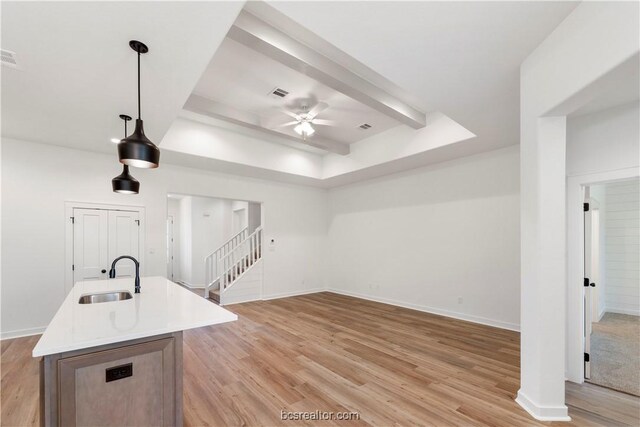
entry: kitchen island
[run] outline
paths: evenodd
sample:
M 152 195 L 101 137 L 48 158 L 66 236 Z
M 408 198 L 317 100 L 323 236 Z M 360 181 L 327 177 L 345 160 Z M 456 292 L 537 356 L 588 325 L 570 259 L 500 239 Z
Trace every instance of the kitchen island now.
M 134 282 L 132 278 L 78 282 L 66 298 L 34 349 L 32 355 L 41 358 L 40 404 L 41 426 L 103 425 L 182 425 L 182 331 L 237 320 L 237 316 L 163 277 L 144 277 L 141 281 L 141 293 L 134 294 Z

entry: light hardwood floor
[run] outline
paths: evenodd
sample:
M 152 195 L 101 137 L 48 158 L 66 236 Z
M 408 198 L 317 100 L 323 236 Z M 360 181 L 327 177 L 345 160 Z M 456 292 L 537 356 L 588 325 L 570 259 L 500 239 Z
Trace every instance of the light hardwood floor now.
M 529 426 L 554 424 L 536 422 L 513 401 L 518 388 L 519 368 L 519 334 L 508 331 L 329 293 L 319 293 L 305 296 L 227 306 L 241 318 L 235 323 L 187 331 L 184 335 L 184 409 L 186 426 L 210 425 L 214 426 L 339 425 Z M 38 362 L 29 356 L 38 336 L 2 341 L 2 425 L 32 426 L 38 424 Z M 640 402 L 637 398 L 590 385 L 567 384 L 567 398 L 573 422 L 556 424 L 589 426 L 640 425 Z M 359 421 L 323 421 L 319 422 L 281 421 L 280 416 L 282 411 L 304 411 L 358 412 Z

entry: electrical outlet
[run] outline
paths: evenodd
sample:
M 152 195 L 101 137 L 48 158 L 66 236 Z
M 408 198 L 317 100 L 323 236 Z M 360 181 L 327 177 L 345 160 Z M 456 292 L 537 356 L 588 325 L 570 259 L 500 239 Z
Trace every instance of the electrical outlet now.
M 458 304 L 462 304 L 463 302 L 463 297 L 458 297 Z

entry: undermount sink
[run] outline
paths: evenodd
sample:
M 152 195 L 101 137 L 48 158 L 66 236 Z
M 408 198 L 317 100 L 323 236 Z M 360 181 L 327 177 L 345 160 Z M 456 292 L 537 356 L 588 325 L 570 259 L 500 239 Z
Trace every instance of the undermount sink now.
M 113 292 L 107 292 L 90 294 L 82 295 L 79 300 L 79 304 L 89 304 L 118 301 L 127 300 L 132 298 L 132 294 L 127 291 L 117 291 Z

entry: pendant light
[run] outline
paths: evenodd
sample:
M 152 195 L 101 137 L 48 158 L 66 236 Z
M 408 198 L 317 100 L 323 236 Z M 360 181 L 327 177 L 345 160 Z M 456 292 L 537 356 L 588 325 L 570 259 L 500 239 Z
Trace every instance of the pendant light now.
M 124 194 L 138 194 L 139 190 L 140 184 L 136 179 L 129 174 L 129 166 L 125 164 L 123 167 L 123 171 L 122 174 L 112 179 L 112 188 L 114 192 Z M 125 129 L 125 139 L 127 135 L 127 122 L 133 119 L 127 115 L 120 115 L 119 117 L 124 121 Z M 118 143 L 122 145 L 122 142 Z
M 118 152 L 120 162 L 126 165 L 142 168 L 157 168 L 159 164 L 160 152 L 157 146 L 154 144 L 145 136 L 143 128 L 143 122 L 141 118 L 140 73 L 140 55 L 148 52 L 148 47 L 143 43 L 135 40 L 131 40 L 128 45 L 138 54 L 137 70 L 138 68 L 138 115 L 134 132 L 129 136 L 123 139 L 118 145 Z

